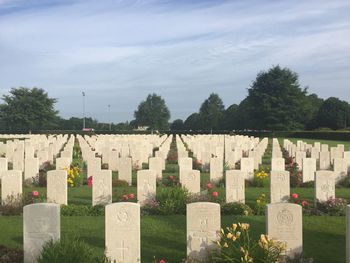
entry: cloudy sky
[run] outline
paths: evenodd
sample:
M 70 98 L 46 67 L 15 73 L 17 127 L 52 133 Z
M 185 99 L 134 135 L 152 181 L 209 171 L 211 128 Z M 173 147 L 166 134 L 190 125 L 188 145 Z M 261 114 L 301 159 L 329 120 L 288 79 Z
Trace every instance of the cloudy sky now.
M 226 107 L 239 102 L 247 95 L 247 89 L 259 72 L 277 64 L 290 68 L 299 74 L 302 86 L 309 86 L 309 93 L 316 93 L 323 98 L 334 96 L 350 101 L 350 0 L 333 1 L 325 0 L 294 1 L 260 0 L 205 1 L 175 0 L 84 0 L 0 0 L 0 95 L 6 94 L 12 86 L 39 87 L 45 89 L 50 96 L 58 99 L 57 107 L 62 117 L 82 116 L 82 90 L 86 93 L 86 115 L 108 122 L 108 104 L 111 104 L 111 118 L 113 122 L 132 120 L 134 111 L 147 94 L 155 92 L 164 98 L 171 112 L 172 120 L 179 118 L 185 119 L 189 114 L 198 111 L 201 103 L 213 92 L 219 93 Z

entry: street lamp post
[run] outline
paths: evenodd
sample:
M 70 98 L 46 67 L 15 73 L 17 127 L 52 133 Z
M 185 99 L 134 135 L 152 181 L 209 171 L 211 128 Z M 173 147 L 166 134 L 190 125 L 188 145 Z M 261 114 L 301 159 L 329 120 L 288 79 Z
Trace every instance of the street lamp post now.
M 83 90 L 82 94 L 83 98 L 83 129 L 85 129 L 86 128 L 85 123 L 85 93 Z
M 110 108 L 111 105 L 109 103 L 108 108 L 109 122 L 109 131 L 111 131 L 111 121 Z

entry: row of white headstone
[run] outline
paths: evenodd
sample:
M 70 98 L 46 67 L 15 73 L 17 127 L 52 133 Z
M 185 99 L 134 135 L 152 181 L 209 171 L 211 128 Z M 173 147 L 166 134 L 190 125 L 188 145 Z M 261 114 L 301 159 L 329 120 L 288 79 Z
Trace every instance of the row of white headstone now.
M 337 147 L 330 147 L 326 144 L 322 144 L 319 142 L 315 142 L 314 145 L 308 144 L 302 141 L 297 141 L 297 145 L 288 140 L 284 140 L 284 148 L 287 150 L 291 157 L 295 158 L 295 162 L 297 163 L 299 168 L 302 172 L 303 182 L 314 181 L 314 175 L 317 170 L 330 170 L 333 165 L 334 176 L 335 181 L 337 182 L 347 175 L 350 170 L 350 151 L 345 151 L 345 146 L 342 144 L 337 145 Z
M 115 203 L 106 206 L 105 221 L 105 241 L 106 255 L 114 262 L 132 263 L 141 261 L 140 208 L 140 204 L 130 203 Z M 219 249 L 215 242 L 220 238 L 221 223 L 220 208 L 219 204 L 207 202 L 189 203 L 187 207 L 186 219 L 187 225 L 187 257 L 202 261 L 208 258 L 208 251 L 212 249 Z M 25 206 L 23 214 L 24 263 L 35 262 L 41 252 L 43 245 L 50 240 L 56 241 L 60 239 L 60 206 L 56 204 L 41 203 Z M 287 247 L 287 255 L 293 256 L 302 252 L 302 207 L 296 204 L 280 203 L 278 204 L 270 204 L 266 206 L 266 232 L 270 238 L 284 242 Z

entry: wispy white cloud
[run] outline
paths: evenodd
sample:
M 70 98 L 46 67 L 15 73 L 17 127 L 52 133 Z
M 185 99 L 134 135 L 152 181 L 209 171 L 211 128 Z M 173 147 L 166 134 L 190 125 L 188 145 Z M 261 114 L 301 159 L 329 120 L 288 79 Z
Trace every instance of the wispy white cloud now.
M 1 94 L 13 86 L 38 86 L 47 90 L 49 94 L 59 99 L 57 106 L 64 117 L 81 115 L 81 91 L 85 89 L 87 96 L 88 114 L 102 120 L 107 120 L 107 105 L 112 104 L 113 121 L 131 120 L 138 103 L 150 92 L 156 92 L 164 97 L 172 113 L 172 118 L 185 118 L 199 108 L 201 102 L 212 92 L 218 92 L 227 106 L 238 102 L 245 97 L 247 89 L 260 70 L 268 69 L 272 65 L 288 66 L 299 73 L 302 85 L 308 85 L 310 91 L 326 97 L 335 95 L 348 100 L 348 91 L 350 60 L 350 17 L 350 4 L 347 0 L 331 1 L 200 1 L 94 1 L 54 1 L 49 4 L 44 0 L 10 1 L 0 1 L 0 70 L 3 74 L 0 83 Z

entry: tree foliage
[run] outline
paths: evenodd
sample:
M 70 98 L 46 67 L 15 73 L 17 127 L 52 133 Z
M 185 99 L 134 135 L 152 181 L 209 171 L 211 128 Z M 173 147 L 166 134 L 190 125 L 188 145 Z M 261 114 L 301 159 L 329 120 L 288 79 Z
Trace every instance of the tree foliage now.
M 184 128 L 187 130 L 189 130 L 196 131 L 201 129 L 200 116 L 198 113 L 193 113 L 185 120 L 184 124 Z
M 317 118 L 318 118 L 318 123 L 319 127 L 327 127 L 333 129 L 341 129 L 346 127 L 350 125 L 350 105 L 346 102 L 334 97 L 330 97 L 322 103 L 319 110 Z
M 58 118 L 58 111 L 54 110 L 54 105 L 57 99 L 49 98 L 48 94 L 42 89 L 36 88 L 28 89 L 30 88 L 19 87 L 21 88 L 12 88 L 9 93 L 9 95 L 3 95 L 2 100 L 3 98 L 4 103 L 0 105 L 0 118 L 6 130 L 15 131 L 32 131 L 42 129 L 49 129 L 57 126 Z
M 268 70 L 267 72 L 263 71 L 259 73 L 256 79 L 248 90 L 248 95 L 247 99 L 250 106 L 249 112 L 252 128 L 257 129 L 282 130 L 303 129 L 306 122 L 305 116 L 307 110 L 305 106 L 307 89 L 301 89 L 298 79 L 298 75 L 287 68 L 283 68 L 276 66 Z
M 170 128 L 169 127 L 170 112 L 169 111 L 164 100 L 159 96 L 155 94 L 149 94 L 146 99 L 146 100 L 141 102 L 138 107 L 134 114 L 135 120 L 138 126 L 148 126 L 152 129 L 158 129 L 162 130 Z
M 225 109 L 222 101 L 220 97 L 216 93 L 212 93 L 202 104 L 199 111 L 201 129 L 204 130 L 219 130 L 224 113 Z
M 177 119 L 173 121 L 170 126 L 170 130 L 175 131 L 180 131 L 184 129 L 184 124 L 183 120 L 179 119 Z

